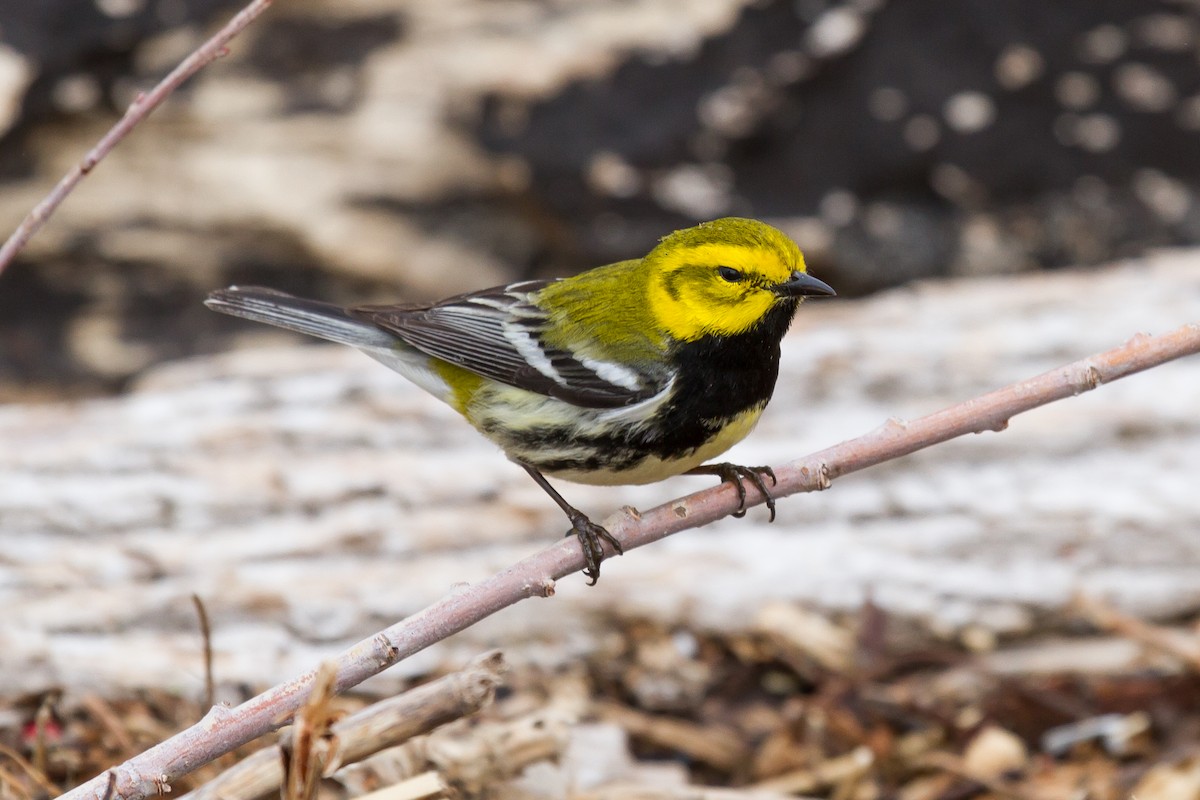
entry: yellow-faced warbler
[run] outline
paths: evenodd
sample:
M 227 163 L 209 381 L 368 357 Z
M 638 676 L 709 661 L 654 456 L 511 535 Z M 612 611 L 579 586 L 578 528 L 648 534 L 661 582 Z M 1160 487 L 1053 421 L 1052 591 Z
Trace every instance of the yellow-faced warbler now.
M 344 308 L 261 288 L 233 287 L 212 293 L 206 303 L 212 309 L 356 347 L 448 403 L 533 477 L 566 513 L 585 554 L 589 579 L 594 583 L 605 554 L 601 538 L 621 552 L 619 541 L 564 500 L 545 476 L 586 484 L 645 484 L 683 473 L 716 475 L 735 484 L 745 512 L 745 479 L 762 492 L 774 520 L 774 504 L 763 477 L 775 478 L 769 468 L 705 463 L 748 435 L 772 396 L 778 374 L 780 343 L 803 297 L 835 294 L 827 284 L 807 274 L 802 254 L 794 242 L 776 228 L 754 220 L 725 218 L 669 234 L 643 258 L 619 262 L 560 280 L 521 282 L 453 297 L 431 305 L 379 305 Z

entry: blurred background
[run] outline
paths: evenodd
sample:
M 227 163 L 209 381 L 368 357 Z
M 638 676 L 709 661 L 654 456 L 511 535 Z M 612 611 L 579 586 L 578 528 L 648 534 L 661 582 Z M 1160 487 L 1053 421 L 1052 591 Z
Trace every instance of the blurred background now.
M 851 297 L 920 278 L 1005 273 L 1107 262 L 1158 247 L 1200 241 L 1200 43 L 1200 5 L 1191 0 L 903 0 L 624 0 L 362 0 L 352 3 L 281 1 L 126 140 L 76 192 L 0 281 L 0 400 L 51 398 L 118 391 L 147 366 L 174 357 L 226 349 L 239 340 L 284 336 L 206 312 L 200 300 L 213 287 L 248 281 L 345 302 L 427 299 L 522 277 L 560 275 L 642 253 L 668 231 L 721 215 L 766 218 L 795 235 L 817 274 Z M 222 0 L 43 0 L 0 3 L 0 232 L 5 236 L 118 116 L 135 95 L 162 77 L 241 3 Z
M 760 217 L 790 232 L 841 297 L 798 313 L 770 413 L 731 460 L 774 465 L 897 419 L 909 419 L 1200 315 L 1200 0 L 280 0 L 114 150 L 0 277 L 0 660 L 0 746 L 64 785 L 124 759 L 202 713 L 208 643 L 220 699 L 235 700 L 304 670 L 463 583 L 480 579 L 555 541 L 565 525 L 558 507 L 445 405 L 345 347 L 241 347 L 300 338 L 207 311 L 201 301 L 214 287 L 251 282 L 344 303 L 431 299 L 524 277 L 564 275 L 645 252 L 666 232 L 726 214 Z M 578 576 L 558 582 L 554 602 L 520 604 L 377 677 L 363 693 L 387 692 L 500 645 L 515 667 L 492 720 L 556 710 L 547 730 L 560 760 L 562 780 L 535 775 L 502 797 L 635 797 L 574 792 L 576 772 L 643 787 L 668 761 L 680 786 L 750 785 L 845 800 L 977 798 L 1200 798 L 1200 503 L 1200 359 L 1193 358 L 1018 417 L 1003 436 L 968 437 L 837 480 L 834 490 L 786 500 L 773 526 L 761 508 L 607 562 L 595 589 Z M 128 107 L 223 23 L 246 0 L 0 0 L 0 238 L 5 238 Z M 639 487 L 563 487 L 569 500 L 598 521 L 622 504 L 646 510 L 712 479 Z M 3 768 L 0 797 L 49 797 L 43 780 L 21 788 Z M 482 763 L 525 766 L 489 742 Z M 833 788 L 776 779 L 841 774 Z M 974 758 L 999 732 L 1003 757 Z M 196 600 L 203 601 L 213 636 L 198 633 Z

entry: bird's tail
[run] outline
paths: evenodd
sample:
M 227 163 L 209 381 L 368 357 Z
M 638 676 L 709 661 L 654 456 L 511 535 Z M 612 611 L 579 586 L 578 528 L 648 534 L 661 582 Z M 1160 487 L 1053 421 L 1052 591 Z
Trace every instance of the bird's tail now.
M 204 304 L 215 311 L 264 323 L 358 348 L 389 348 L 397 343 L 396 338 L 371 323 L 354 317 L 346 310 L 333 304 L 301 298 L 267 288 L 235 286 L 211 292 Z

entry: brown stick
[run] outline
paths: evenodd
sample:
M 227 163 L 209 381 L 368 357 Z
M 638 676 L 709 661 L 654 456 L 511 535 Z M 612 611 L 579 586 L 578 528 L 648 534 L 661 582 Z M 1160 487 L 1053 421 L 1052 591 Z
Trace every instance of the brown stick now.
M 228 43 L 271 5 L 272 0 L 253 0 L 213 36 L 193 52 L 149 92 L 139 94 L 128 108 L 123 116 L 83 158 L 26 217 L 0 249 L 0 274 L 4 270 L 77 185 L 127 134 L 176 89 L 195 73 L 226 53 Z
M 323 756 L 325 765 L 341 766 L 356 763 L 381 750 L 396 746 L 447 723 L 476 712 L 491 702 L 507 668 L 499 652 L 491 652 L 476 659 L 464 669 L 365 708 L 333 724 L 333 735 Z M 278 794 L 284 779 L 283 762 L 278 745 L 257 751 L 196 790 L 183 796 L 178 800 L 253 800 Z
M 199 624 L 202 643 L 205 673 L 205 684 L 204 707 L 211 707 L 214 703 L 215 694 L 214 661 L 211 627 L 206 608 L 199 594 L 193 593 L 191 598 L 196 611 Z
M 827 488 L 834 478 L 970 433 L 1004 429 L 1011 416 L 1200 351 L 1200 324 L 1190 324 L 1160 336 L 1137 335 L 1123 345 L 910 422 L 892 420 L 875 431 L 818 452 L 775 470 L 778 480 L 776 497 Z M 575 538 L 563 540 L 474 585 L 458 589 L 419 612 L 343 652 L 334 659 L 338 667 L 337 691 L 343 690 L 525 598 L 553 595 L 555 580 L 583 569 L 586 562 Z M 138 800 L 161 790 L 172 780 L 283 724 L 307 697 L 316 672 L 310 672 L 232 708 L 214 708 L 199 723 L 116 768 L 118 794 L 126 800 Z M 737 511 L 740 503 L 733 485 L 723 484 L 639 514 L 629 510 L 605 521 L 606 528 L 623 543 L 626 552 L 684 529 L 700 526 Z M 104 780 L 97 777 L 62 796 L 71 800 L 98 800 L 104 792 Z M 747 504 L 761 503 L 764 498 L 748 485 Z
M 687 758 L 697 760 L 721 770 L 732 771 L 740 764 L 745 764 L 749 756 L 739 736 L 725 725 L 690 722 L 673 717 L 659 716 L 611 702 L 596 703 L 594 709 L 602 719 L 615 723 L 632 737 L 675 751 Z
M 1176 658 L 1194 673 L 1200 674 L 1200 640 L 1196 636 L 1149 623 L 1122 612 L 1100 598 L 1079 594 L 1074 598 L 1073 606 L 1097 628 L 1123 636 L 1148 648 Z

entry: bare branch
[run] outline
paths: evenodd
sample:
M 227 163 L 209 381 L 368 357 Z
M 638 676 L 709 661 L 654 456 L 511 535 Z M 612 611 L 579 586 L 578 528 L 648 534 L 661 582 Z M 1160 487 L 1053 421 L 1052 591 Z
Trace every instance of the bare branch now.
M 1200 351 L 1200 324 L 1190 324 L 1160 336 L 1138 335 L 1123 345 L 910 422 L 892 420 L 875 431 L 818 452 L 777 469 L 777 496 L 828 488 L 832 479 L 969 433 L 1004 429 L 1012 416 L 1090 390 L 1103 384 Z M 574 537 L 560 542 L 479 583 L 457 589 L 411 617 L 346 650 L 333 659 L 339 669 L 335 687 L 339 692 L 525 598 L 552 595 L 556 580 L 586 566 Z M 310 672 L 263 693 L 233 709 L 217 707 L 195 725 L 114 769 L 118 794 L 127 800 L 136 800 L 163 790 L 169 782 L 285 723 L 309 695 L 316 672 Z M 738 511 L 739 502 L 734 487 L 724 484 L 641 513 L 626 510 L 605 522 L 628 551 L 679 531 L 705 524 Z M 107 780 L 101 775 L 62 796 L 71 800 L 101 800 Z M 748 487 L 747 503 L 761 503 L 763 498 Z
M 253 0 L 213 36 L 193 52 L 149 92 L 139 94 L 122 117 L 108 132 L 27 216 L 0 249 L 0 274 L 79 183 L 127 134 L 176 89 L 195 73 L 226 53 L 228 43 L 269 7 L 273 0 Z

